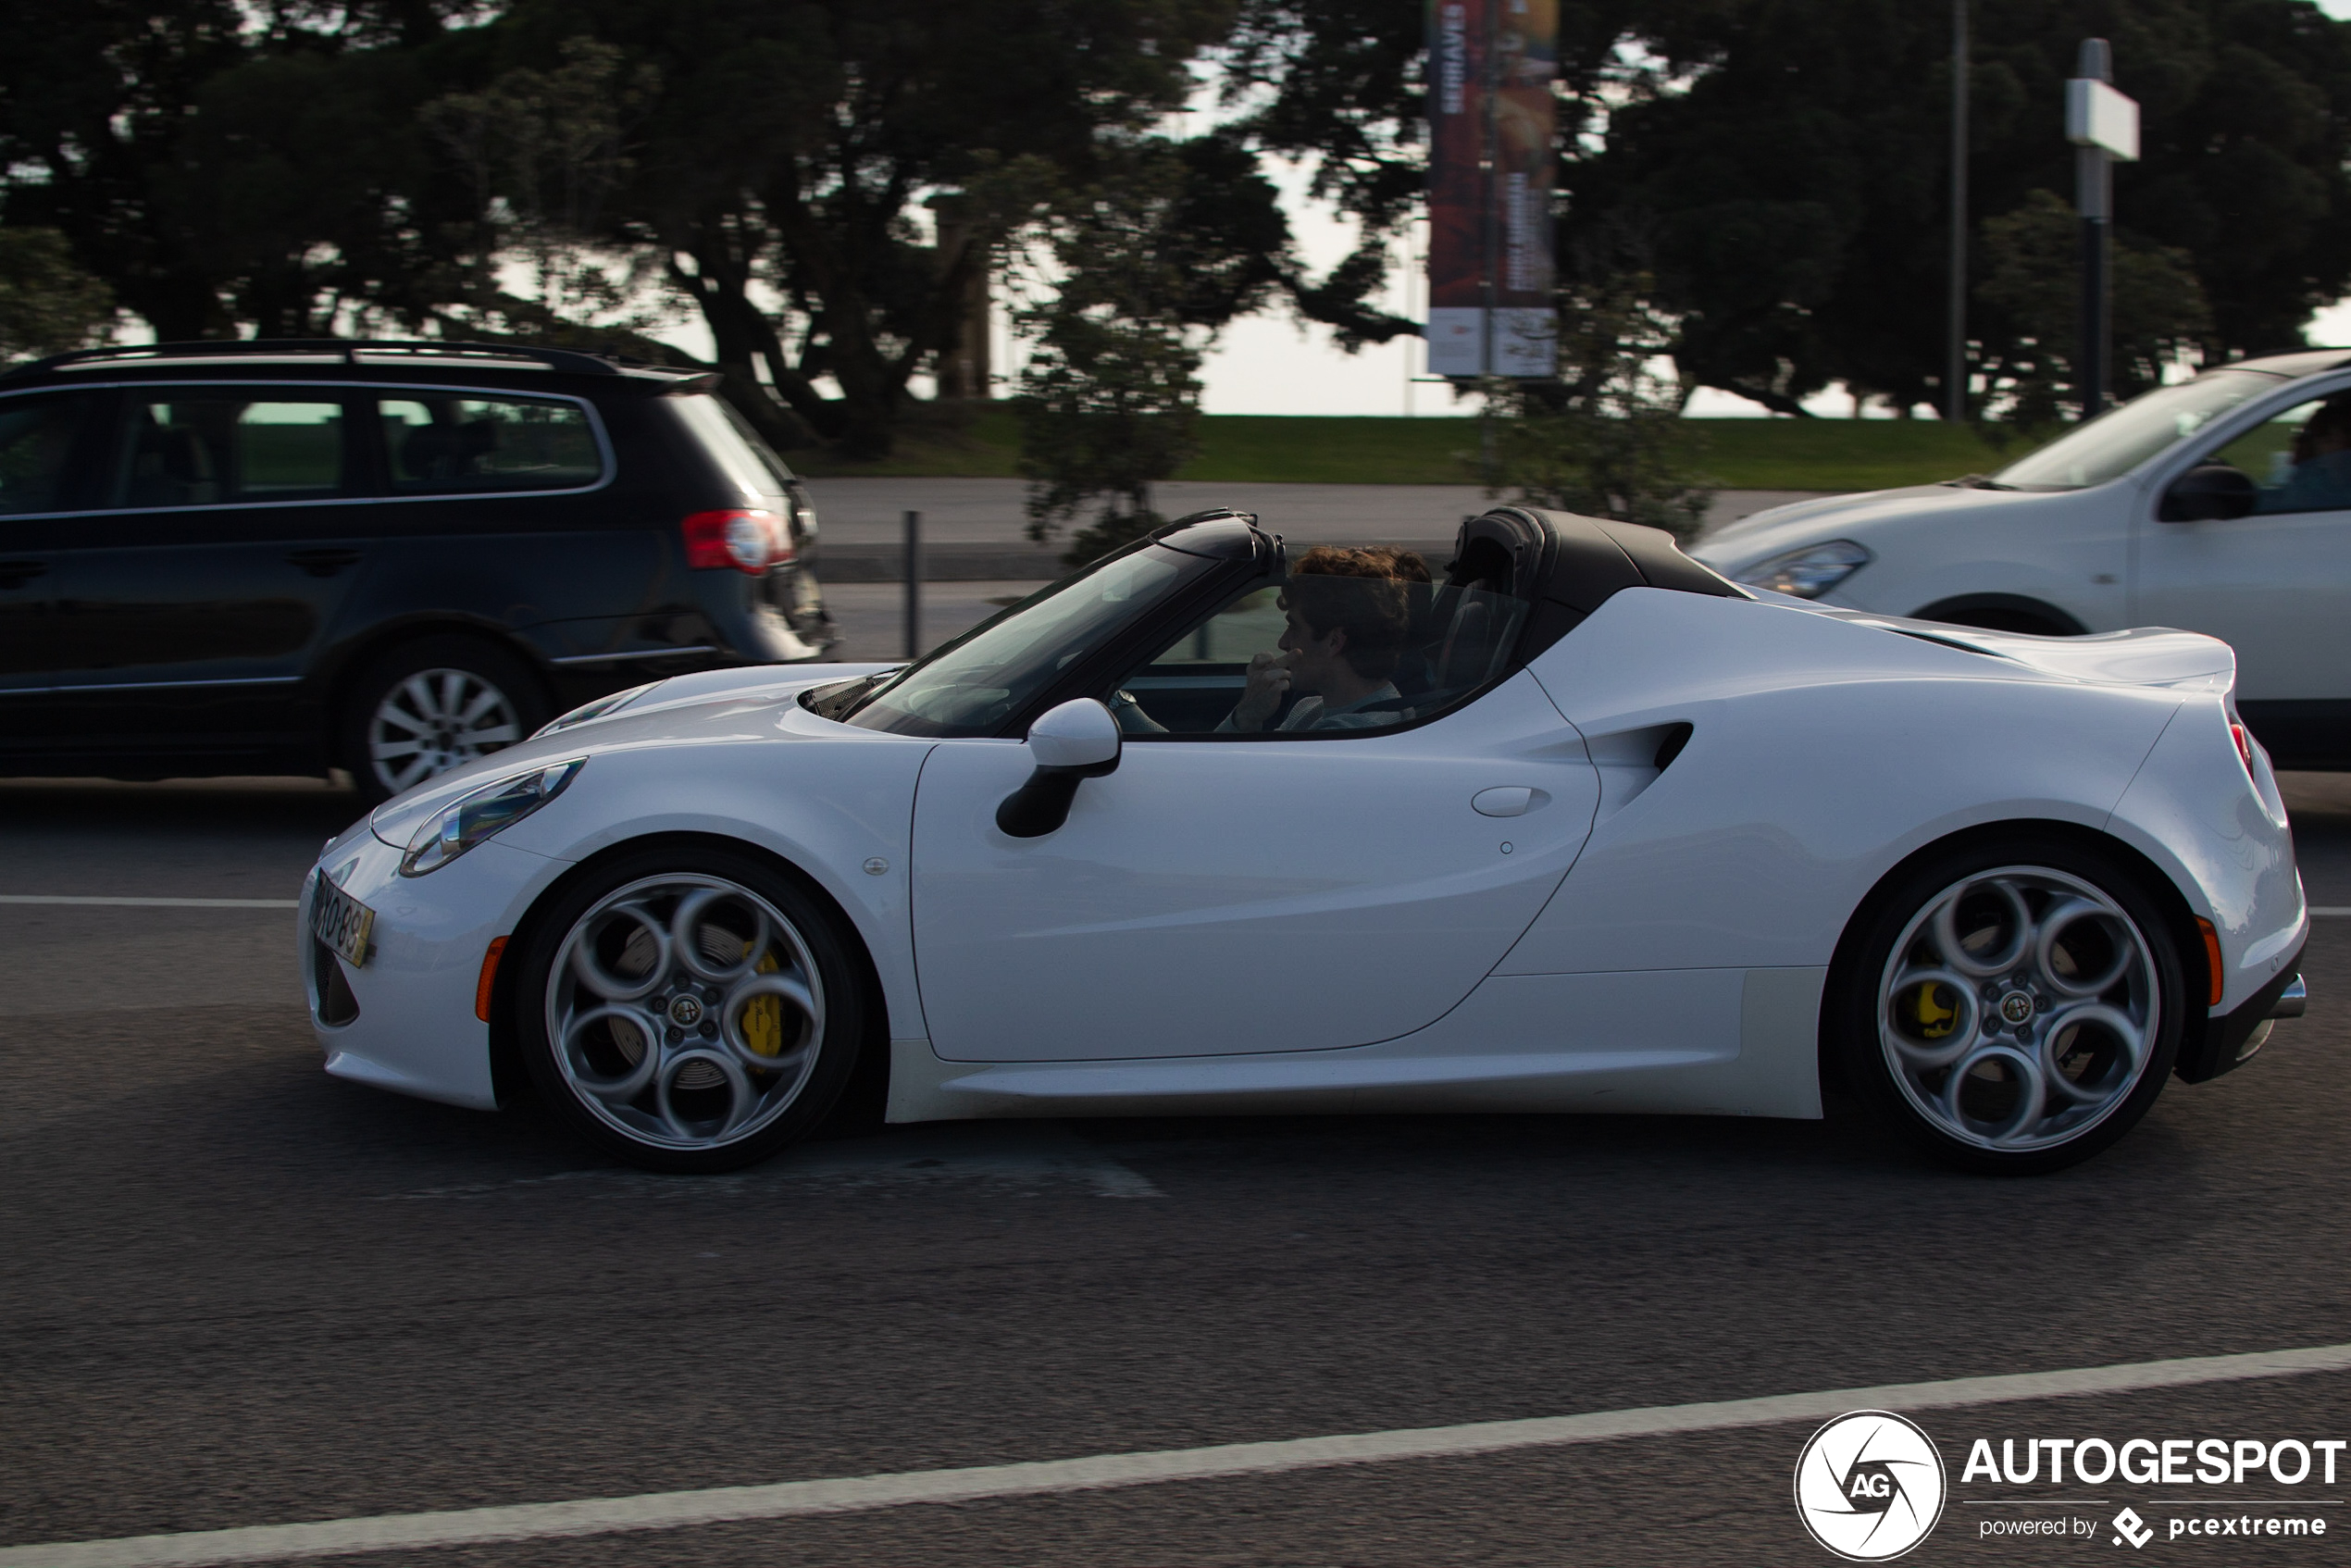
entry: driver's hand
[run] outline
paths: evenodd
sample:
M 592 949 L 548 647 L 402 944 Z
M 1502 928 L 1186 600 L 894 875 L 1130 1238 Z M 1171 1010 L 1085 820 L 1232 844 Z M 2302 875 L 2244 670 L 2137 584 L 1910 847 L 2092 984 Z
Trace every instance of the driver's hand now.
M 1261 730 L 1275 713 L 1290 687 L 1292 677 L 1289 657 L 1286 653 L 1261 652 L 1253 655 L 1246 675 L 1244 693 L 1231 715 L 1236 729 Z

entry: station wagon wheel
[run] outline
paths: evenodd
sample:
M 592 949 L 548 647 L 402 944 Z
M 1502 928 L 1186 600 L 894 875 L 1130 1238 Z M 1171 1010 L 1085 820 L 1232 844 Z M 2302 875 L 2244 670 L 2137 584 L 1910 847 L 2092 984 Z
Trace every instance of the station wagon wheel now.
M 1999 845 L 1920 865 L 1876 899 L 1867 940 L 1857 953 L 1840 953 L 1833 1020 L 1842 1027 L 1845 1064 L 1857 1088 L 1931 1150 L 1965 1167 L 1994 1174 L 2028 1174 L 2070 1164 L 2113 1142 L 2146 1112 L 2171 1069 L 2185 1009 L 2182 966 L 2166 922 L 2133 876 L 2105 853 L 2060 838 Z
M 493 644 L 465 637 L 438 637 L 408 644 L 364 668 L 345 697 L 341 753 L 363 795 L 373 802 L 387 799 L 451 768 L 526 739 L 548 717 L 537 678 L 522 661 Z
M 860 991 L 832 916 L 789 879 L 749 856 L 690 848 L 613 864 L 537 919 L 526 955 L 521 1037 L 535 1083 L 576 1131 L 630 1163 L 663 1171 L 712 1171 L 737 1167 L 768 1156 L 811 1128 L 840 1095 L 860 1034 Z

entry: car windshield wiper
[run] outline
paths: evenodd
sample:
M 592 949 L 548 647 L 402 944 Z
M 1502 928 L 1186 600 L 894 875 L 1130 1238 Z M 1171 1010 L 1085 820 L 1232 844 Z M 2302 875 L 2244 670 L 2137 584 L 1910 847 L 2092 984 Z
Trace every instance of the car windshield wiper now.
M 821 695 L 812 695 L 806 705 L 816 716 L 837 721 L 843 720 L 873 692 L 878 685 L 903 672 L 904 666 L 900 666 L 854 679 L 841 685 L 823 690 Z
M 1959 488 L 1969 488 L 1999 491 L 2015 491 L 2021 487 L 1999 481 L 1988 476 L 1980 474 L 1972 474 L 1941 482 L 1946 486 Z

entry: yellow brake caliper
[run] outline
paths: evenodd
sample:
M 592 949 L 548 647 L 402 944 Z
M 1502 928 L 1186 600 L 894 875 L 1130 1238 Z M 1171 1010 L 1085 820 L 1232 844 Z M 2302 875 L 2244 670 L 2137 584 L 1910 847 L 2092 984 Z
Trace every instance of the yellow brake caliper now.
M 744 1040 L 753 1052 L 763 1056 L 779 1056 L 783 1048 L 782 999 L 769 993 L 753 997 L 744 1006 L 740 1025 Z M 754 969 L 758 974 L 778 973 L 780 966 L 772 952 L 761 957 Z
M 1916 988 L 1912 994 L 1911 1010 L 1920 1037 L 1926 1039 L 1940 1039 L 1953 1031 L 1959 1015 L 1956 1006 L 1944 1006 L 1937 1000 L 1944 987 L 1938 982 L 1929 981 Z

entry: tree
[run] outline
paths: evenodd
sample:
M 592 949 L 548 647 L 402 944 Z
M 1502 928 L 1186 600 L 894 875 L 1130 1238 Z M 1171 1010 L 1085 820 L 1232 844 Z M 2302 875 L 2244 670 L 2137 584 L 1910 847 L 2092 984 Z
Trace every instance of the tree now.
M 2080 222 L 2072 207 L 2049 191 L 2035 191 L 2018 210 L 1984 225 L 1985 278 L 1975 297 L 2011 324 L 2015 332 L 2002 359 L 1986 359 L 1981 369 L 1996 393 L 2013 400 L 2006 418 L 2027 429 L 2056 423 L 2068 401 L 2077 409 Z M 2160 383 L 2164 368 L 2208 341 L 2212 317 L 2186 253 L 2128 237 L 2112 255 L 2111 338 L 2115 396 L 2126 399 Z
M 632 168 L 605 206 L 605 237 L 652 258 L 708 324 L 735 398 L 784 441 L 829 440 L 853 456 L 883 453 L 911 378 L 955 341 L 970 282 L 1013 229 L 1031 218 L 1041 173 L 1083 181 L 1103 135 L 1138 129 L 1181 103 L 1190 81 L 1185 62 L 1223 31 L 1227 18 L 1218 0 L 1146 0 L 1072 8 L 1049 0 L 984 0 L 946 7 L 917 0 L 521 0 L 484 31 L 504 66 L 544 68 L 565 39 L 586 35 L 616 48 L 630 68 L 651 66 L 661 82 L 628 151 Z M 957 205 L 956 253 L 938 255 L 924 204 L 942 199 Z
M 1567 230 L 1636 218 L 1656 224 L 1663 302 L 1685 319 L 1675 358 L 1694 380 L 1740 392 L 1782 411 L 1834 379 L 1905 408 L 1940 394 L 1947 191 L 1948 19 L 1942 8 L 1874 0 L 1747 0 L 1701 18 L 1673 44 L 1689 85 L 1633 102 L 1612 118 L 1603 148 L 1566 165 Z M 1977 0 L 1971 93 L 1972 210 L 2013 215 L 2038 191 L 2071 189 L 2071 149 L 2061 141 L 2062 91 L 2083 36 L 2111 39 L 2119 86 L 2142 101 L 2144 162 L 2118 169 L 2117 200 L 2125 251 L 2166 246 L 2185 253 L 2211 309 L 2209 352 L 2253 353 L 2293 342 L 2307 312 L 2351 284 L 2351 189 L 2342 168 L 2351 131 L 2351 31 L 2302 0 L 2144 0 L 2126 7 L 2095 0 Z M 1996 288 L 1971 323 L 1981 367 L 2016 360 L 2034 328 L 2010 317 Z
M 106 282 L 120 304 L 168 340 L 227 334 L 244 327 L 270 333 L 316 330 L 345 302 L 360 309 L 413 307 L 413 284 L 430 275 L 437 198 L 414 160 L 413 116 L 423 83 L 409 68 L 442 38 L 447 15 L 470 8 L 466 0 L 359 0 L 339 6 L 296 0 L 264 7 L 219 0 L 93 0 L 67 6 L 0 0 L 0 216 L 9 227 L 52 227 L 68 237 L 78 267 Z
M 1030 479 L 1029 537 L 1044 540 L 1096 503 L 1094 521 L 1076 532 L 1064 559 L 1077 566 L 1160 525 L 1150 491 L 1195 454 L 1203 346 L 1219 327 L 1262 302 L 1280 283 L 1288 241 L 1274 192 L 1241 147 L 1213 135 L 1179 144 L 1151 139 L 1119 151 L 1101 181 L 1055 198 L 1046 228 L 1055 272 L 1050 302 L 1020 313 L 1016 324 L 1036 344 L 1021 382 L 1022 472 Z
M 583 322 L 624 301 L 626 291 L 592 253 L 606 201 L 630 168 L 624 145 L 631 125 L 660 85 L 657 69 L 648 65 L 626 72 L 616 47 L 577 36 L 559 45 L 560 65 L 545 72 L 521 68 L 504 72 L 481 92 L 450 93 L 425 105 L 418 117 L 442 148 L 461 168 L 474 202 L 474 237 L 461 266 L 467 302 L 475 311 L 529 328 Z M 498 284 L 500 264 L 516 256 L 528 263 L 536 299 L 519 301 Z
M 1651 235 L 1658 305 L 1675 321 L 1673 354 L 1686 381 L 1736 392 L 1781 413 L 1838 379 L 1906 410 L 1941 392 L 1947 241 L 1949 8 L 1903 0 L 1560 0 L 1561 255 L 1621 231 Z M 2022 210 L 2033 192 L 2071 190 L 2071 151 L 2060 136 L 2063 86 L 2085 35 L 2112 41 L 2119 86 L 2142 101 L 2144 160 L 2116 174 L 2123 254 L 2183 253 L 2208 307 L 2208 355 L 2261 352 L 2295 343 L 2308 312 L 2351 287 L 2351 27 L 2295 0 L 1973 0 L 1970 202 L 1977 221 Z M 1236 36 L 1239 89 L 1263 105 L 1248 123 L 1262 145 L 1314 161 L 1318 182 L 1375 231 L 1389 232 L 1418 197 L 1420 11 L 1375 0 L 1244 0 Z M 1995 287 L 1971 322 L 1978 371 L 2005 378 L 2040 342 Z M 1980 234 L 1971 275 L 1981 285 L 1993 264 Z
M 0 362 L 65 352 L 88 345 L 114 317 L 114 305 L 110 290 L 75 267 L 65 236 L 49 228 L 0 229 Z
M 1697 471 L 1697 440 L 1679 414 L 1686 393 L 1678 378 L 1658 371 L 1674 340 L 1675 323 L 1653 304 L 1654 279 L 1628 257 L 1611 267 L 1577 268 L 1598 282 L 1572 282 L 1561 291 L 1557 329 L 1558 381 L 1496 382 L 1486 389 L 1494 409 L 1508 416 L 1499 431 L 1499 479 L 1535 504 L 1665 529 L 1683 539 L 1694 538 L 1703 526 L 1712 489 Z

